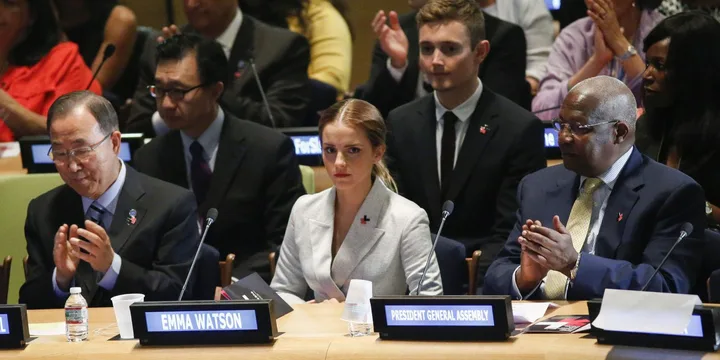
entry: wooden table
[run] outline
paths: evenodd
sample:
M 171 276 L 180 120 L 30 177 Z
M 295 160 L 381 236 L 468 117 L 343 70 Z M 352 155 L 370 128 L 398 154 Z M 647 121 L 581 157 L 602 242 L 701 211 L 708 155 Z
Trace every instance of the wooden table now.
M 475 343 L 384 341 L 378 339 L 377 335 L 358 338 L 347 337 L 347 324 L 339 319 L 343 305 L 333 304 L 298 305 L 295 311 L 278 320 L 278 329 L 283 333 L 272 345 L 227 346 L 140 347 L 136 340 L 118 341 L 107 341 L 117 333 L 112 308 L 90 309 L 91 341 L 80 343 L 67 343 L 64 336 L 46 336 L 35 339 L 23 350 L 0 351 L 0 358 L 57 359 L 164 359 L 179 360 L 183 359 L 204 360 L 225 358 L 258 359 L 295 359 L 299 360 L 324 359 L 348 360 L 353 359 L 579 359 L 720 359 L 720 355 L 678 351 L 598 345 L 594 339 L 586 338 L 587 334 L 520 334 L 505 342 Z M 64 321 L 63 310 L 29 311 L 29 319 L 31 323 Z M 584 301 L 565 305 L 547 314 L 587 314 L 587 309 Z M 99 334 L 94 333 L 101 328 L 107 329 Z

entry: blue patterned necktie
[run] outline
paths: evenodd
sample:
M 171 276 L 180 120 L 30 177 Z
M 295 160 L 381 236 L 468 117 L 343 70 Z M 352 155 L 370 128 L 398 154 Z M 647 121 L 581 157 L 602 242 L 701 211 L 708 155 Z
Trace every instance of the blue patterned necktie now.
M 103 221 L 103 218 L 107 210 L 101 205 L 96 201 L 94 201 L 87 210 L 86 214 L 86 218 L 90 220 L 104 228 L 106 227 Z

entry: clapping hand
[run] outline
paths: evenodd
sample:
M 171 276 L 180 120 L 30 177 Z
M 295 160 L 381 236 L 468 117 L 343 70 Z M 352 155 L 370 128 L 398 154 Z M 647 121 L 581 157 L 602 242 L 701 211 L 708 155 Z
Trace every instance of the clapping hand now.
M 604 36 L 605 42 L 615 55 L 619 56 L 625 53 L 630 44 L 624 35 L 624 29 L 620 26 L 615 9 L 614 0 L 586 0 L 586 4 L 588 9 L 587 14 L 601 31 Z
M 572 237 L 560 220 L 557 215 L 553 217 L 553 225 L 554 229 L 536 225 L 531 225 L 528 230 L 522 232 L 522 235 L 519 241 L 524 253 L 527 252 L 528 257 L 542 267 L 560 272 L 569 277 L 571 271 L 574 267 L 577 260 L 578 254 L 573 245 Z
M 391 60 L 391 65 L 395 68 L 402 68 L 406 66 L 409 47 L 409 43 L 407 38 L 399 23 L 398 14 L 394 11 L 389 12 L 389 26 L 387 23 L 388 18 L 381 9 L 376 15 L 372 23 L 373 30 L 378 38 L 381 47 Z

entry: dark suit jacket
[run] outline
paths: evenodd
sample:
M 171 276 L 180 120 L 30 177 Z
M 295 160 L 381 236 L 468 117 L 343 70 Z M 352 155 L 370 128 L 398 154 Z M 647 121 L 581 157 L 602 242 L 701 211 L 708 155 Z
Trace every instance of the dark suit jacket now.
M 642 288 L 678 237 L 682 223 L 689 222 L 694 226 L 693 233 L 678 245 L 657 276 L 653 278 L 647 290 L 659 292 L 688 293 L 695 281 L 702 254 L 705 224 L 704 209 L 704 195 L 701 187 L 685 174 L 660 164 L 642 155 L 635 148 L 630 158 L 621 172 L 607 203 L 605 214 L 596 242 L 594 255 L 583 252 L 575 280 L 567 295 L 568 300 L 584 300 L 602 297 L 606 288 L 637 290 Z M 512 275 L 519 265 L 521 251 L 517 239 L 521 232 L 521 224 L 528 219 L 538 220 L 545 224 L 552 224 L 552 217 L 557 214 L 565 225 L 578 192 L 580 176 L 560 166 L 555 166 L 526 177 L 522 182 L 518 191 L 520 205 L 514 230 L 510 235 L 504 248 L 486 274 L 484 294 L 512 294 Z M 530 298 L 539 298 L 541 293 L 537 290 Z
M 76 286 L 82 287 L 82 294 L 91 306 L 111 306 L 110 297 L 127 293 L 144 293 L 146 301 L 177 300 L 199 242 L 195 200 L 192 193 L 174 185 L 140 174 L 128 166 L 125 183 L 120 193 L 114 217 L 108 233 L 114 250 L 122 259 L 122 265 L 113 291 L 108 291 L 97 285 L 96 275 L 88 263 L 81 261 L 74 280 Z M 20 290 L 20 303 L 25 303 L 30 308 L 62 308 L 66 300 L 58 298 L 53 291 L 52 274 L 55 267 L 53 257 L 54 237 L 59 227 L 63 224 L 83 226 L 84 216 L 81 197 L 65 184 L 34 199 L 29 204 L 25 230 L 29 260 L 29 277 Z M 132 226 L 127 220 L 130 209 L 137 210 L 136 223 Z
M 483 273 L 504 243 L 514 224 L 514 214 L 519 206 L 515 197 L 519 182 L 526 175 L 546 166 L 544 154 L 543 124 L 531 114 L 505 98 L 484 88 L 473 114 L 453 172 L 447 198 L 455 202 L 454 212 L 447 220 L 442 235 L 460 241 L 465 245 L 468 258 L 474 250 L 482 249 L 484 262 L 480 264 Z M 432 232 L 437 232 L 441 218 L 441 209 L 443 202 L 438 176 L 436 144 L 436 121 L 434 97 L 429 95 L 392 111 L 387 120 L 390 130 L 388 137 L 388 165 L 398 184 L 400 194 L 413 201 L 427 211 Z M 479 130 L 485 126 L 485 135 Z
M 206 242 L 218 249 L 223 259 L 229 252 L 236 255 L 234 275 L 240 277 L 253 270 L 269 281 L 270 277 L 268 253 L 277 249 L 282 242 L 291 210 L 297 198 L 305 193 L 293 144 L 289 138 L 273 130 L 254 123 L 238 119 L 226 112 L 210 188 L 204 203 L 199 206 L 200 213 L 204 214 L 212 207 L 217 208 L 219 213 L 206 238 Z M 179 131 L 173 131 L 155 139 L 138 150 L 134 157 L 134 165 L 139 171 L 186 188 L 188 184 L 182 141 Z
M 519 26 L 499 19 L 485 13 L 486 38 L 490 41 L 490 52 L 479 68 L 479 76 L 485 86 L 529 110 L 531 101 L 529 84 L 525 81 L 526 61 L 526 42 L 524 32 Z M 382 50 L 377 41 L 374 49 L 370 78 L 363 91 L 361 97 L 376 106 L 385 117 L 392 110 L 415 99 L 418 80 L 420 75 L 419 58 L 419 34 L 415 18 L 417 11 L 399 16 L 400 24 L 409 41 L 408 66 L 400 82 L 394 80 L 387 68 L 387 56 Z
M 251 69 L 249 59 L 254 58 L 258 75 L 265 91 L 277 127 L 300 126 L 306 114 L 306 109 L 310 101 L 309 83 L 307 72 L 310 59 L 309 45 L 304 37 L 284 29 L 269 26 L 244 14 L 242 23 L 230 54 L 225 89 L 220 101 L 224 109 L 239 118 L 250 120 L 271 127 L 270 119 L 265 109 L 260 92 Z M 156 68 L 157 41 L 148 41 L 141 60 L 140 77 L 135 93 L 126 131 L 143 133 L 147 136 L 155 136 L 150 117 L 156 110 L 156 101 L 150 94 L 146 86 L 154 84 Z M 195 31 L 187 25 L 182 31 Z

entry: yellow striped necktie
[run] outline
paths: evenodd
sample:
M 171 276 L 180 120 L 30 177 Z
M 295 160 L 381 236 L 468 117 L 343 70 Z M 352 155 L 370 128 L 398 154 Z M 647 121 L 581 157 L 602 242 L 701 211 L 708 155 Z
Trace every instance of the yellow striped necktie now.
M 593 194 L 604 182 L 597 178 L 587 178 L 584 183 L 583 188 L 573 205 L 568 220 L 566 228 L 571 235 L 574 249 L 579 253 L 583 246 L 589 232 L 592 215 L 593 205 Z M 568 279 L 563 273 L 554 270 L 550 270 L 545 280 L 545 295 L 547 299 L 565 299 L 565 290 Z

